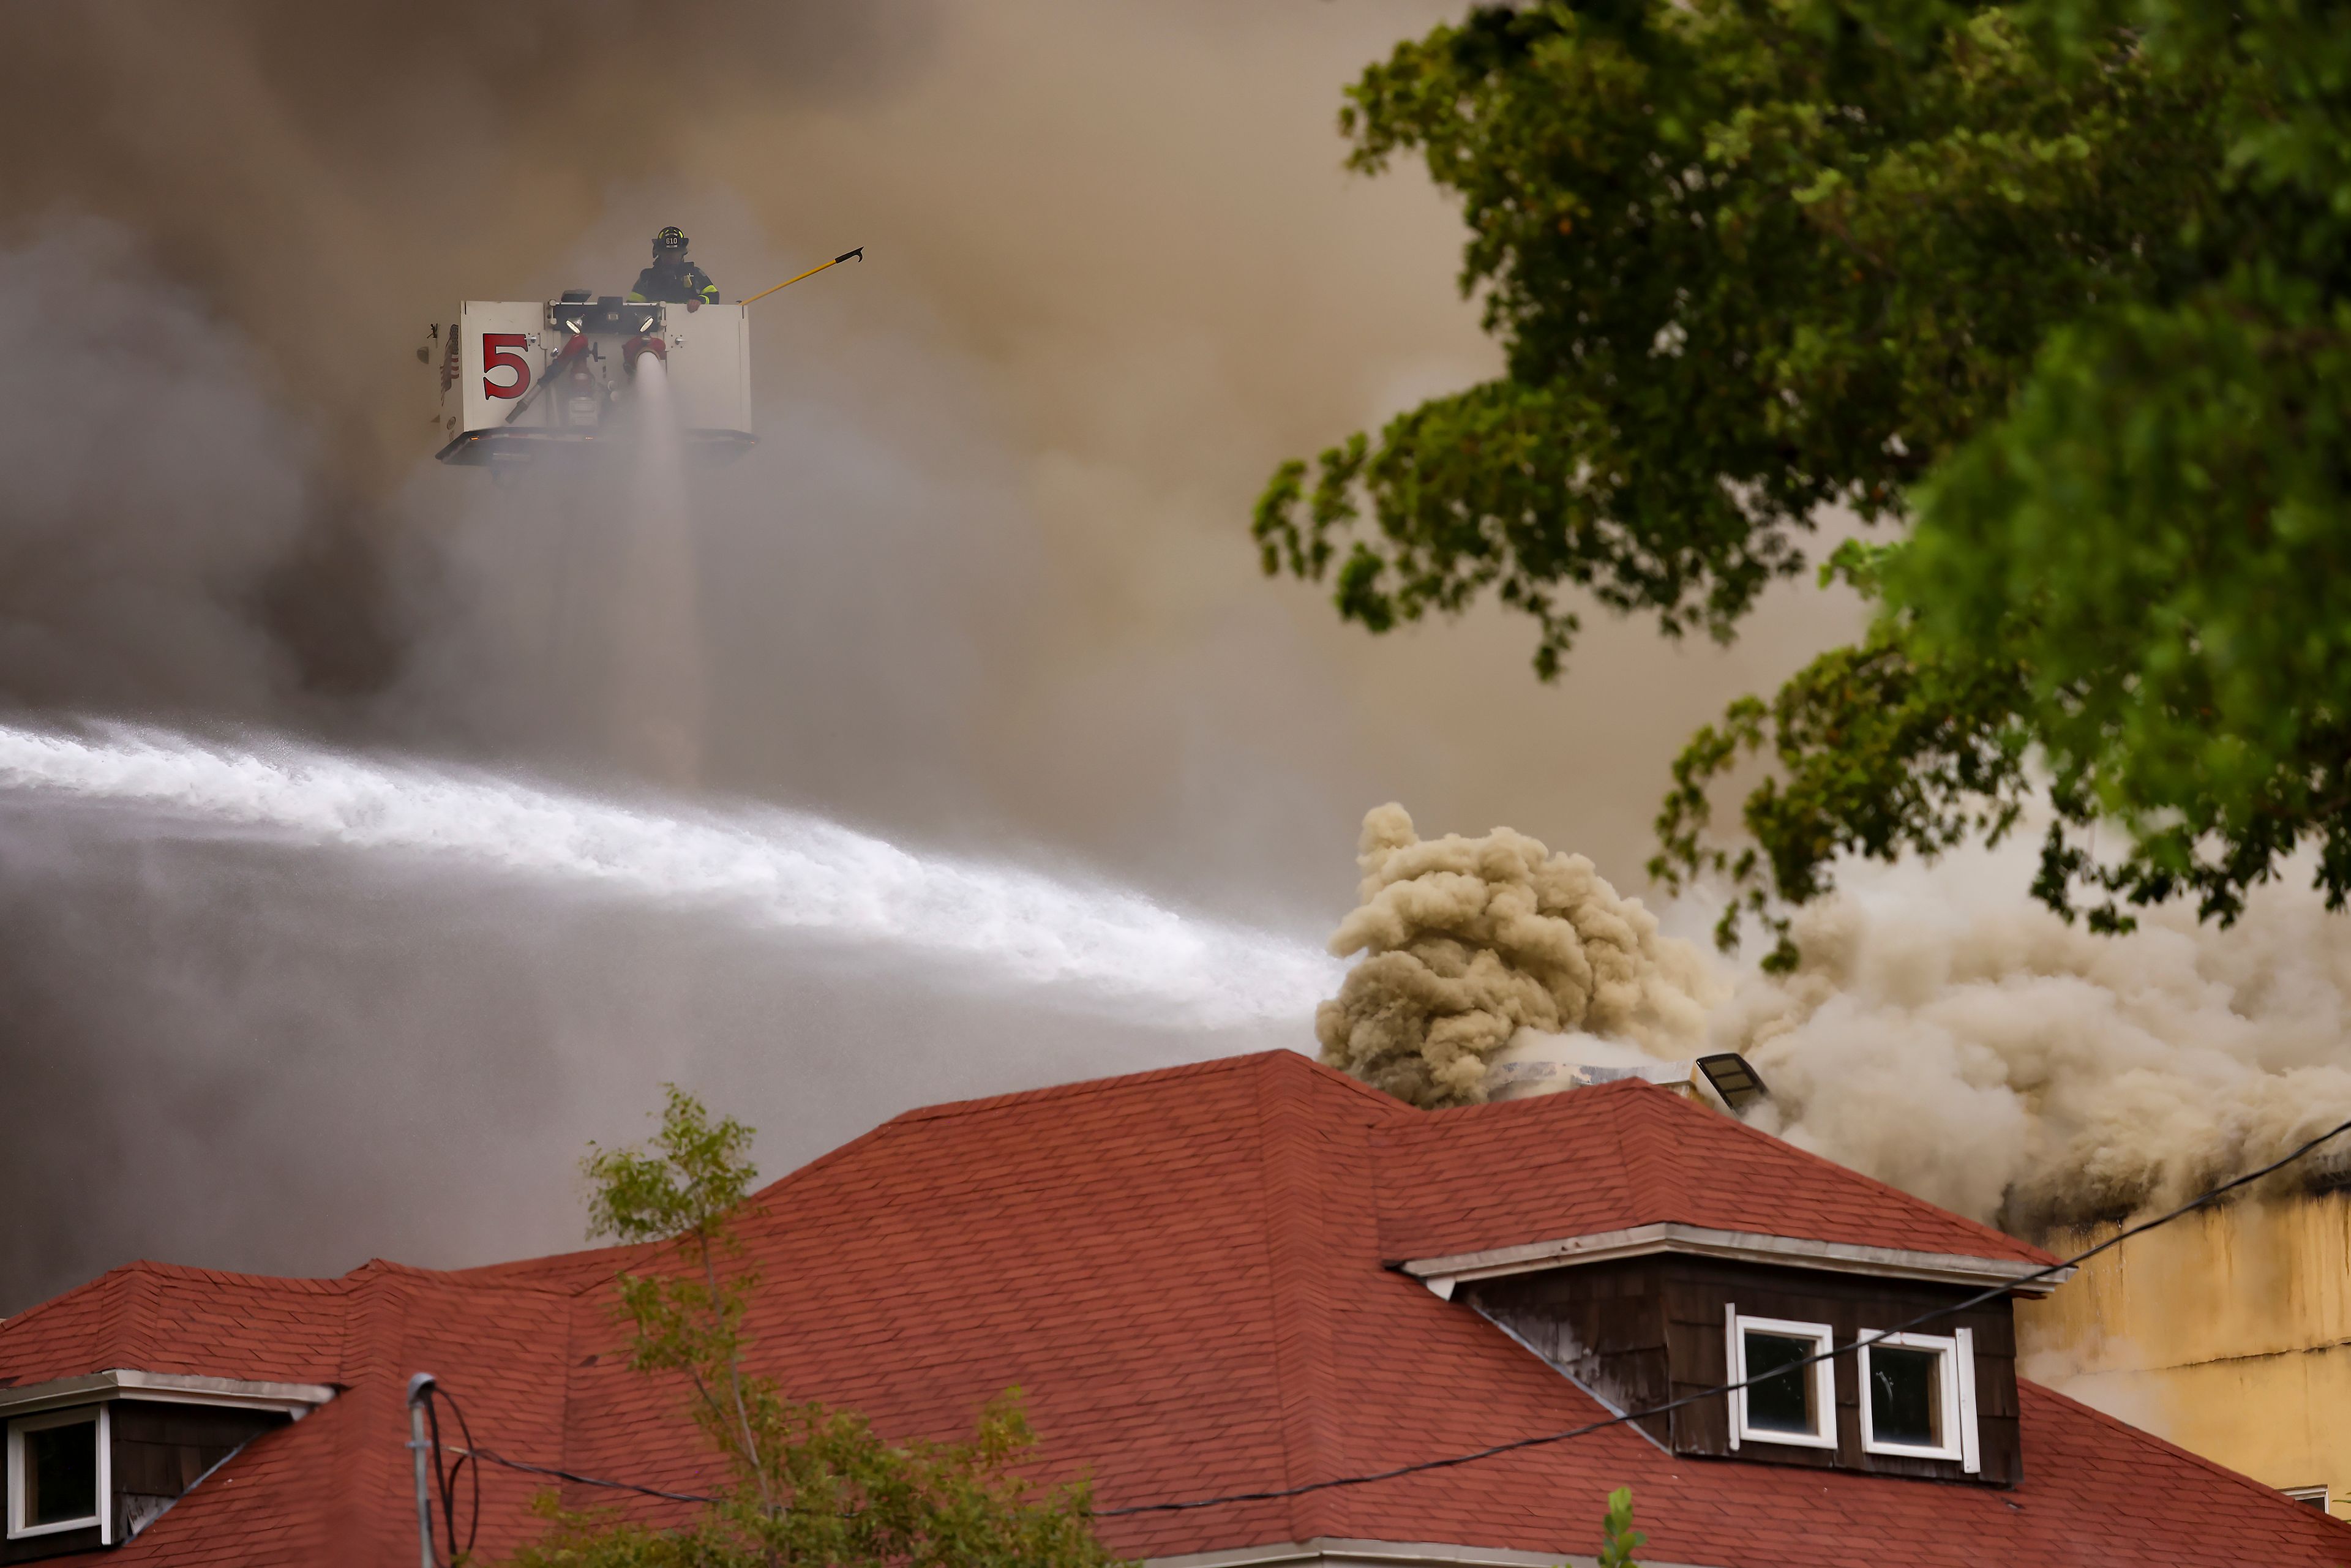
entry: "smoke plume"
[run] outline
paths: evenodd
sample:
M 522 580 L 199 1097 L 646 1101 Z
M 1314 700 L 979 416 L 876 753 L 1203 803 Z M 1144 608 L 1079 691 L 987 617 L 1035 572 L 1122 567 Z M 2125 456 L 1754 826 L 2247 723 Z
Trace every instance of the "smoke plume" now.
M 1475 840 L 1456 834 L 1424 841 L 1403 807 L 1389 803 L 1364 817 L 1359 848 L 1361 905 L 1343 920 L 1330 944 L 1336 956 L 1365 955 L 1315 1018 L 1323 1060 L 1411 1103 L 1429 1106 L 1479 1103 L 1488 1063 L 1519 1031 L 1579 1032 L 1635 1041 L 1665 1055 L 1703 1039 L 1710 986 L 1704 966 L 1689 945 L 1659 936 L 1657 920 L 1635 899 L 1620 897 L 1584 855 L 1552 853 L 1541 842 L 1504 827 Z
M 62 223 L 37 241 L 0 256 L 0 419 L 5 501 L 0 509 L 0 660 L 7 697 L 33 706 L 178 708 L 250 717 L 284 710 L 294 690 L 294 670 L 266 626 L 268 591 L 301 538 L 314 498 L 306 481 L 305 439 L 264 392 L 259 361 L 244 337 L 214 318 L 190 292 L 154 277 L 120 228 L 87 220 Z
M 1628 1044 L 1666 1058 L 1713 1048 L 1747 1054 L 1773 1091 L 1750 1118 L 1766 1130 L 1953 1209 L 2027 1231 L 2167 1204 L 2269 1160 L 2351 1115 L 2351 930 L 2309 890 L 2264 888 L 2232 929 L 2199 926 L 2189 911 L 2167 906 L 2119 938 L 2069 925 L 2022 894 L 2031 869 L 2012 852 L 1954 855 L 1934 865 L 1844 867 L 1839 894 L 1797 916 L 1801 967 L 1786 977 L 1761 976 L 1666 935 L 1638 900 L 1621 898 L 1582 856 L 1560 854 L 1512 830 L 1421 842 L 1401 808 L 1386 806 L 1364 819 L 1361 905 L 1340 925 L 1332 950 L 1365 954 L 1317 1016 L 1324 1060 L 1419 1105 L 1479 1101 L 1487 1063 L 1514 1040 L 1576 1032 L 1598 1040 L 1556 1042 L 1562 1055 L 1602 1064 Z
M 1397 793 L 1492 820 L 1561 812 L 1637 831 L 1636 766 L 1581 772 L 1565 796 L 1547 741 L 1472 770 L 1443 762 L 1503 728 L 1456 702 L 1395 716 L 1421 684 L 1500 695 L 1523 678 L 1525 637 L 1493 617 L 1447 636 L 1367 644 L 1308 593 L 1259 581 L 1245 524 L 1254 490 L 1280 458 L 1484 372 L 1492 352 L 1453 289 L 1459 225 L 1423 182 L 1349 179 L 1331 122 L 1343 81 L 1456 3 L 943 5 L 932 0 L 521 0 L 488 8 L 441 0 L 225 0 L 200 8 L 98 0 L 46 12 L 0 52 L 0 707 L 40 730 L 124 718 L 236 743 L 255 734 L 628 800 L 695 764 L 722 812 L 782 803 L 901 844 L 1319 935 L 1356 803 Z M 347 853 L 172 821 L 144 808 L 18 792 L 0 801 L 0 1313 L 141 1254 L 229 1268 L 333 1272 L 377 1253 L 425 1264 L 484 1260 L 577 1243 L 574 1155 L 586 1138 L 628 1139 L 668 1078 L 762 1128 L 761 1164 L 785 1169 L 908 1105 L 1307 1039 L 1304 1004 L 1277 1029 L 1105 1020 L 1040 988 L 1018 996 L 649 901 L 620 908 L 378 853 Z M 869 257 L 761 303 L 752 317 L 756 453 L 729 470 L 688 476 L 692 560 L 659 563 L 683 612 L 640 614 L 622 485 L 496 482 L 432 464 L 436 383 L 413 351 L 460 301 L 623 287 L 669 222 L 735 298 L 860 243 Z M 1659 670 L 1654 701 L 1555 696 L 1563 733 L 1653 752 L 1748 677 L 1705 653 Z M 615 678 L 656 660 L 703 694 L 699 746 L 667 745 Z M 1771 644 L 1792 664 L 1815 633 L 1791 617 Z
M 1775 1092 L 1755 1120 L 1794 1142 L 1953 1208 L 2026 1230 L 2177 1203 L 2351 1117 L 2351 929 L 2307 888 L 2265 887 L 2232 929 L 2199 926 L 2185 908 L 2153 910 L 2131 935 L 2108 938 L 2066 924 L 2020 894 L 2031 872 L 2018 854 L 2001 852 L 1851 873 L 1838 896 L 1797 918 L 1803 966 L 1785 980 L 1750 979 L 1714 1024 L 1719 1041 L 1750 1056 Z
M 1319 592 L 1259 580 L 1245 519 L 1274 464 L 1493 371 L 1474 304 L 1455 296 L 1460 223 L 1416 174 L 1350 179 L 1332 122 L 1343 82 L 1460 0 L 1179 3 L 652 0 L 222 0 L 201 6 L 91 0 L 45 9 L 0 51 L 0 706 L 34 728 L 109 718 L 422 758 L 632 800 L 683 754 L 721 803 L 782 802 L 904 844 L 1154 892 L 1251 925 L 1321 935 L 1362 803 L 1407 798 L 1437 821 L 1513 821 L 1623 869 L 1643 855 L 1662 760 L 1692 727 L 1845 632 L 1851 612 L 1805 591 L 1770 601 L 1735 650 L 1660 647 L 1650 627 L 1594 618 L 1583 655 L 1608 680 L 1531 686 L 1526 629 L 1496 613 L 1374 641 L 1337 623 Z M 584 1138 L 628 1139 L 668 1077 L 762 1128 L 762 1165 L 786 1168 L 908 1105 L 1270 1044 L 1305 1044 L 1306 1019 L 1242 1032 L 1135 1025 L 934 983 L 930 969 L 803 947 L 673 908 L 597 906 L 419 864 L 183 827 L 132 807 L 0 799 L 0 1313 L 141 1254 L 231 1268 L 328 1272 L 381 1252 L 424 1264 L 479 1261 L 578 1241 L 572 1158 Z M 623 287 L 664 224 L 679 223 L 731 299 L 860 243 L 869 257 L 761 303 L 751 322 L 758 451 L 732 469 L 690 476 L 691 577 L 668 577 L 685 612 L 639 619 L 617 486 L 495 483 L 431 464 L 435 382 L 413 352 L 460 301 Z M 622 641 L 702 693 L 699 746 L 669 747 L 615 690 Z

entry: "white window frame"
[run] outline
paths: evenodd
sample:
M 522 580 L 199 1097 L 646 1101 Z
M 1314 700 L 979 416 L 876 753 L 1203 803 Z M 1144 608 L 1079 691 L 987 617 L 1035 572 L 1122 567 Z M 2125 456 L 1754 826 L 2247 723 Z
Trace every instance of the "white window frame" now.
M 97 1526 L 102 1545 L 113 1545 L 111 1528 L 110 1418 L 107 1403 L 43 1412 L 9 1420 L 6 1427 L 5 1471 L 6 1539 L 33 1538 Z M 94 1418 L 96 1427 L 96 1513 L 90 1516 L 37 1525 L 24 1524 L 29 1510 L 25 1486 L 24 1433 L 87 1422 Z
M 1813 1404 L 1822 1428 L 1809 1435 L 1749 1427 L 1747 1389 L 1736 1386 L 1729 1392 L 1729 1447 L 1735 1451 L 1744 1443 L 1761 1443 L 1833 1450 L 1837 1445 L 1837 1423 L 1833 1358 L 1834 1333 L 1830 1325 L 1740 1314 L 1734 1303 L 1726 1303 L 1726 1328 L 1730 1384 L 1743 1385 L 1748 1379 L 1744 1352 L 1744 1336 L 1749 1331 L 1813 1342 L 1814 1354 L 1824 1357 L 1805 1369 L 1813 1380 Z
M 1966 1473 L 1979 1473 L 1980 1462 L 1977 1430 L 1971 1330 L 1962 1327 L 1948 1337 L 1907 1333 L 1882 1333 L 1864 1329 L 1858 1336 L 1859 1410 L 1863 1448 L 1865 1454 L 1960 1461 Z M 1940 1426 L 1945 1440 L 1937 1447 L 1879 1440 L 1873 1430 L 1871 1348 L 1881 1345 L 1895 1349 L 1937 1352 Z
M 2330 1488 L 2326 1485 L 2291 1487 L 2280 1489 L 2284 1496 L 2306 1506 L 2313 1506 L 2325 1512 L 2331 1512 Z

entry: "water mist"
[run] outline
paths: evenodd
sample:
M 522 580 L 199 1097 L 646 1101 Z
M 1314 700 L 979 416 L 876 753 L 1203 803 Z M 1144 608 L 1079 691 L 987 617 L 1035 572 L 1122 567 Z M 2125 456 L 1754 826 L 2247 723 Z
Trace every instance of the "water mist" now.
M 612 608 L 612 716 L 616 753 L 643 776 L 671 789 L 686 789 L 699 783 L 705 706 L 703 688 L 696 551 L 678 413 L 663 353 L 648 350 L 633 361 L 626 511 L 621 524 L 619 591 Z

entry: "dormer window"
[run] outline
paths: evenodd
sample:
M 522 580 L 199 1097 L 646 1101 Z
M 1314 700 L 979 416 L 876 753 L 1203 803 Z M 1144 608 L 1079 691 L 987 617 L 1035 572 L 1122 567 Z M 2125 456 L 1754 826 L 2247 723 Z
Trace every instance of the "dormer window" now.
M 1914 1260 L 1896 1256 L 1883 1275 L 1841 1267 L 1794 1268 L 1782 1262 L 1795 1249 L 1725 1256 L 1740 1239 L 1680 1235 L 1592 1259 L 1465 1254 L 1434 1260 L 1458 1287 L 1450 1296 L 1489 1320 L 1616 1413 L 1645 1412 L 1637 1426 L 1672 1453 L 2005 1486 L 2022 1479 L 2011 1311 L 2007 1300 L 1970 1301 L 1981 1289 L 1970 1281 L 1905 1278 L 1891 1271 Z M 1881 1335 L 1881 1327 L 1923 1317 L 1927 1332 Z M 1690 1399 L 1692 1394 L 1733 1384 L 1728 1395 Z M 1844 1266 L 1858 1260 L 1831 1253 L 1821 1261 Z
M 129 1542 L 245 1443 L 333 1399 L 337 1391 L 329 1385 L 256 1382 L 118 1368 L 37 1384 L 0 1387 L 0 1432 L 5 1432 L 5 1471 L 0 1482 L 0 1564 L 60 1557 Z
M 8 1422 L 6 1432 L 6 1535 L 13 1540 L 96 1529 L 99 1545 L 110 1543 L 105 1504 L 109 1492 L 109 1414 L 104 1406 L 88 1406 L 19 1417 Z
M 1829 1325 L 1740 1314 L 1734 1305 L 1727 1309 L 1732 1380 L 1750 1385 L 1732 1394 L 1731 1446 L 1760 1442 L 1823 1448 L 1836 1447 L 1834 1361 L 1810 1359 L 1831 1354 L 1834 1334 Z
M 1976 1470 L 1973 1351 L 1971 1332 L 1962 1327 L 1952 1336 L 1905 1333 L 1878 1336 L 1865 1329 L 1856 1358 L 1865 1395 L 1859 1405 L 1864 1450 L 1874 1454 L 1960 1461 L 1967 1471 Z

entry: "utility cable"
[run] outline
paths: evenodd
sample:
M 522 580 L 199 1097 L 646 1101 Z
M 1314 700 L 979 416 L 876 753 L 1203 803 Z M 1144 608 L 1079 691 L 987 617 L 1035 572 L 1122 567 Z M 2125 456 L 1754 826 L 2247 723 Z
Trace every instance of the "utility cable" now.
M 458 1401 L 436 1383 L 428 1383 L 420 1392 L 428 1422 L 434 1478 L 440 1498 L 449 1563 L 455 1566 L 473 1552 L 480 1521 L 479 1464 L 473 1462 L 471 1430 Z M 444 1448 L 438 1418 L 438 1403 L 447 1403 L 465 1440 L 465 1448 L 451 1448 L 456 1458 L 444 1465 Z M 472 1482 L 468 1522 L 462 1552 L 457 1542 L 456 1499 L 457 1484 L 461 1473 L 469 1475 Z
M 596 1478 L 562 1469 L 511 1459 L 487 1449 L 474 1448 L 468 1450 L 470 1457 L 512 1470 L 550 1478 L 585 1486 L 628 1491 L 666 1500 L 713 1505 L 722 1500 L 714 1497 L 674 1491 L 628 1482 Z
M 2272 1175 L 2350 1129 L 2347 1120 L 2268 1165 L 2210 1189 L 2175 1209 L 2127 1228 L 2071 1258 L 1986 1290 L 1956 1303 L 1935 1308 L 1863 1340 L 1786 1364 L 1761 1376 L 1711 1387 L 1647 1408 L 1628 1412 L 1562 1431 L 1531 1436 L 1442 1458 L 1290 1487 L 1093 1511 L 1096 1518 L 1183 1511 L 1245 1502 L 1282 1500 L 1332 1490 L 1371 1484 L 1419 1473 L 1458 1467 L 1507 1453 L 1565 1441 L 1621 1425 L 1653 1417 L 1849 1354 L 1939 1318 L 1963 1312 L 2043 1279 L 2069 1270 L 2130 1239 L 2206 1207 L 2230 1192 Z

